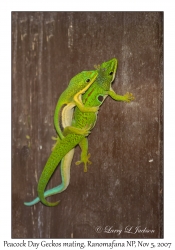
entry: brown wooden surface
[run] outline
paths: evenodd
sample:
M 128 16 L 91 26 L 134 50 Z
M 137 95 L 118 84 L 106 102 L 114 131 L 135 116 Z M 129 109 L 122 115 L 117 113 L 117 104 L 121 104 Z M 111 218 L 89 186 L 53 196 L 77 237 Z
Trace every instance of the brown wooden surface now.
M 162 122 L 163 76 L 163 13 L 157 12 L 35 12 L 12 12 L 12 238 L 156 238 L 163 237 L 162 223 L 163 219 L 162 191 L 163 165 L 162 145 L 163 135 Z M 100 109 L 96 125 L 89 137 L 89 148 L 92 163 L 89 167 L 87 173 L 83 173 L 83 165 L 75 166 L 75 161 L 79 160 L 80 150 L 77 146 L 71 168 L 71 177 L 70 184 L 66 191 L 47 199 L 51 201 L 61 200 L 60 205 L 52 208 L 46 207 L 40 203 L 32 207 L 25 207 L 22 202 L 31 200 L 37 196 L 37 184 L 42 170 L 49 156 L 53 143 L 51 137 L 56 135 L 53 124 L 53 116 L 56 103 L 60 95 L 72 77 L 83 70 L 91 70 L 95 64 L 99 64 L 114 57 L 118 58 L 119 64 L 113 88 L 118 94 L 124 94 L 128 91 L 134 93 L 135 101 L 129 104 L 115 102 L 109 96 Z M 144 233 L 128 234 L 123 231 L 128 225 L 142 229 L 156 230 L 154 233 Z M 106 226 L 123 230 L 121 234 L 114 233 L 96 232 L 97 225 L 103 227 L 103 231 Z M 58 185 L 61 181 L 58 167 L 47 188 Z

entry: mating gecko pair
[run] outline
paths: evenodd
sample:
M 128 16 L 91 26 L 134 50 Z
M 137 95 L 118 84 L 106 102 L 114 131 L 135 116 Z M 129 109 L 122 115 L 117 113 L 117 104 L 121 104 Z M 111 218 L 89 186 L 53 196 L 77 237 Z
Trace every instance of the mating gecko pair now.
M 90 155 L 88 152 L 88 142 L 87 137 L 92 129 L 95 125 L 99 108 L 107 96 L 111 96 L 114 100 L 119 101 L 129 102 L 134 99 L 133 95 L 127 92 L 124 96 L 118 95 L 112 90 L 111 84 L 114 80 L 117 68 L 117 59 L 114 58 L 103 63 L 93 71 L 84 71 L 80 73 L 71 80 L 68 87 L 59 98 L 54 115 L 54 122 L 56 130 L 59 136 L 55 145 L 48 159 L 40 177 L 37 190 L 38 192 L 38 197 L 32 201 L 23 203 L 28 206 L 30 206 L 35 204 L 40 201 L 45 205 L 50 206 L 55 206 L 60 202 L 50 203 L 44 198 L 55 194 L 60 193 L 66 189 L 69 184 L 70 178 L 70 169 L 75 147 L 78 143 L 81 148 L 81 159 L 76 164 L 84 163 L 84 171 L 87 172 L 87 164 L 90 163 L 89 159 Z M 51 177 L 60 161 L 61 161 L 61 173 L 62 183 L 56 187 L 46 191 L 44 191 Z M 60 118 L 64 129 L 62 132 L 58 119 Z

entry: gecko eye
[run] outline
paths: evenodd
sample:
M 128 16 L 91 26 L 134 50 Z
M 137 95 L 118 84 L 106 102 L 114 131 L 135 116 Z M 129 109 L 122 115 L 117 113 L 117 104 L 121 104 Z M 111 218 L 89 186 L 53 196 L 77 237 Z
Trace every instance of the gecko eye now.
M 109 75 L 113 75 L 113 74 L 112 70 L 109 74 Z
M 90 79 L 86 79 L 87 84 L 89 81 L 90 83 Z
M 98 98 L 98 99 L 101 103 L 103 100 L 103 96 L 99 95 Z

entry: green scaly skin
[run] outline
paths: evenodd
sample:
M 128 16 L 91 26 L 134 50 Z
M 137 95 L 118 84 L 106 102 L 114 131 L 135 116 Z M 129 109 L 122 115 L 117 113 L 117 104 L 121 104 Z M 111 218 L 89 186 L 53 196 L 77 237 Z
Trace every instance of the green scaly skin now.
M 61 123 L 63 127 L 64 128 L 71 125 L 72 117 L 73 113 L 73 109 L 76 105 L 82 112 L 96 112 L 98 109 L 98 107 L 85 107 L 82 102 L 81 97 L 84 92 L 90 87 L 97 77 L 98 73 L 98 72 L 94 70 L 95 71 L 83 71 L 72 78 L 68 86 L 64 92 L 61 95 L 57 103 L 54 115 L 54 124 L 57 132 L 60 138 L 63 140 L 64 136 L 61 130 L 59 121 L 58 120 L 58 116 L 59 118 Z M 81 135 L 81 130 L 74 128 L 72 128 L 72 132 L 74 132 L 78 134 L 80 133 Z M 71 131 L 71 126 L 70 129 Z
M 82 162 L 85 164 L 85 172 L 87 167 L 86 165 L 89 161 L 89 154 L 87 154 L 88 147 L 87 144 L 87 138 L 83 135 L 78 135 L 73 133 L 69 130 L 69 126 L 64 129 L 65 138 L 59 142 L 57 142 L 53 152 L 51 154 L 41 175 L 38 185 L 38 197 L 31 202 L 25 204 L 30 206 L 35 204 L 39 201 L 48 206 L 54 206 L 58 204 L 58 202 L 52 203 L 47 202 L 44 197 L 46 197 L 63 191 L 66 188 L 62 188 L 63 186 L 67 187 L 67 183 L 66 179 L 70 179 L 70 167 L 71 163 L 67 165 L 63 163 L 61 166 L 62 184 L 45 192 L 44 191 L 48 182 L 56 168 L 60 160 L 72 149 L 79 143 L 82 149 L 81 159 L 78 164 Z M 128 93 L 123 96 L 118 95 L 111 89 L 111 84 L 114 79 L 117 67 L 117 61 L 114 57 L 114 59 L 104 63 L 100 66 L 98 77 L 92 85 L 86 92 L 83 96 L 83 104 L 88 107 L 100 106 L 104 102 L 105 98 L 109 95 L 115 100 L 120 101 L 130 102 L 133 98 L 132 94 Z M 92 113 L 83 113 L 77 108 L 76 108 L 72 125 L 80 129 L 87 128 L 92 129 L 96 122 L 98 112 Z M 68 160 L 66 163 L 70 162 Z
M 92 71 L 83 71 L 72 78 L 67 88 L 61 95 L 57 103 L 54 116 L 54 122 L 58 136 L 58 137 L 52 139 L 56 139 L 57 143 L 54 146 L 52 150 L 53 151 L 55 152 L 54 148 L 58 145 L 60 139 L 64 138 L 64 136 L 61 130 L 60 125 L 58 121 L 58 117 L 59 117 L 63 127 L 69 126 L 70 131 L 75 132 L 73 133 L 85 135 L 87 134 L 87 129 L 85 129 L 71 128 L 72 117 L 73 111 L 74 106 L 76 106 L 83 112 L 94 112 L 98 110 L 98 107 L 84 107 L 84 106 L 81 99 L 82 94 L 86 91 L 95 80 L 97 78 L 98 72 L 94 70 Z M 70 159 L 72 159 L 74 154 L 74 148 L 68 152 L 62 160 L 61 162 L 61 166 L 67 166 L 67 168 L 70 168 L 71 163 Z M 68 176 L 63 179 L 64 186 L 63 184 L 59 185 L 59 192 L 60 192 L 64 191 L 67 187 L 69 183 L 70 176 Z M 30 202 L 24 202 L 25 205 L 28 206 L 34 205 L 36 202 L 40 201 L 38 197 L 34 201 Z M 54 153 L 49 159 L 47 163 L 51 165 L 51 159 L 54 158 Z M 64 172 L 64 167 L 61 167 L 62 171 L 62 176 L 67 176 Z M 58 187 L 57 189 L 57 193 L 58 191 Z M 46 191 L 46 195 L 47 197 L 47 193 Z
M 53 206 L 59 203 L 58 202 L 51 204 L 53 203 L 48 203 L 44 198 L 42 192 L 44 193 L 45 188 L 51 176 L 58 164 L 61 159 L 62 159 L 61 168 L 62 184 L 52 190 L 52 194 L 56 193 L 55 192 L 54 190 L 56 190 L 56 192 L 61 192 L 66 189 L 65 188 L 69 182 L 70 178 L 70 168 L 72 157 L 72 153 L 70 158 L 69 156 L 70 152 L 69 153 L 69 148 L 67 148 L 67 155 L 64 150 L 63 157 L 65 154 L 65 158 L 61 157 L 61 152 L 63 148 L 63 143 L 67 142 L 73 151 L 75 146 L 80 143 L 81 146 L 81 142 L 85 136 L 74 134 L 69 134 L 59 142 L 58 140 L 48 160 L 40 178 L 38 185 L 38 196 L 34 201 L 23 203 L 28 206 L 36 204 L 37 202 L 41 200 L 45 205 L 52 206 Z M 66 127 L 64 133 L 64 134 L 68 133 L 72 133 L 73 132 L 69 130 L 69 127 Z M 85 126 L 87 129 L 88 122 L 87 124 L 85 120 L 85 124 L 83 127 L 79 126 L 80 129 L 83 129 Z M 50 196 L 49 190 L 45 192 L 45 197 Z M 96 116 L 95 112 L 90 114 L 94 114 L 93 116 L 96 121 Z M 105 62 L 107 67 L 108 63 L 111 65 L 111 62 Z M 111 75 L 109 81 L 111 81 L 113 77 Z M 90 126 L 89 124 L 90 127 L 93 121 L 90 120 Z M 54 160 L 57 158 L 58 159 L 58 163 Z M 46 183 L 46 181 L 47 176 L 48 177 L 48 181 Z M 73 141 L 72 135 L 75 139 Z M 105 74 L 103 71 L 103 75 L 105 76 Z M 52 166 L 52 171 L 50 171 L 50 170 Z M 58 153 L 59 149 L 60 147 L 60 153 L 59 151 Z M 117 70 L 115 69 L 114 73 Z M 67 161 L 65 159 L 66 157 Z M 91 113 L 86 113 L 89 114 Z M 58 118 L 57 121 L 58 123 Z M 73 144 L 74 141 L 74 145 Z

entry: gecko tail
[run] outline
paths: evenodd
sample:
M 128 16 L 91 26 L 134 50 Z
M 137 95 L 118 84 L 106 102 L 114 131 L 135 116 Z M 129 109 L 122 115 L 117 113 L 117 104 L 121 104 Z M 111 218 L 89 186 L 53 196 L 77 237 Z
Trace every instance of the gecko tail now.
M 45 199 L 46 197 L 54 195 L 60 193 L 65 190 L 65 187 L 63 183 L 59 185 L 49 190 L 47 190 L 44 194 Z M 40 201 L 39 197 L 36 197 L 35 199 L 29 202 L 24 202 L 24 205 L 28 206 L 32 206 L 38 203 L 39 201 L 40 203 Z M 59 200 L 57 204 L 60 202 Z
M 29 202 L 24 202 L 24 205 L 27 206 L 32 206 L 36 204 L 41 200 L 37 197 L 37 199 L 36 197 L 33 201 Z
M 61 202 L 59 201 L 52 203 L 45 200 L 45 198 L 40 200 L 42 201 L 41 202 L 45 205 L 51 207 L 56 206 Z
M 74 153 L 74 149 L 71 149 L 62 160 L 61 163 L 61 170 L 62 180 L 63 182 L 59 185 L 51 189 L 44 192 L 44 198 L 42 195 L 42 198 L 44 202 L 42 202 L 39 197 L 38 197 L 33 200 L 29 202 L 24 202 L 24 205 L 28 206 L 32 206 L 36 204 L 41 201 L 43 204 L 47 206 L 54 206 L 58 205 L 60 201 L 54 203 L 50 203 L 45 200 L 46 197 L 54 195 L 62 192 L 68 187 L 70 180 L 70 168 L 72 160 Z
M 24 202 L 24 205 L 27 206 L 32 206 L 36 204 L 40 201 L 45 205 L 48 206 L 55 206 L 59 204 L 61 202 L 59 201 L 53 203 L 49 202 L 48 202 L 44 199 L 40 200 L 39 197 L 35 198 L 33 201 L 29 202 Z

